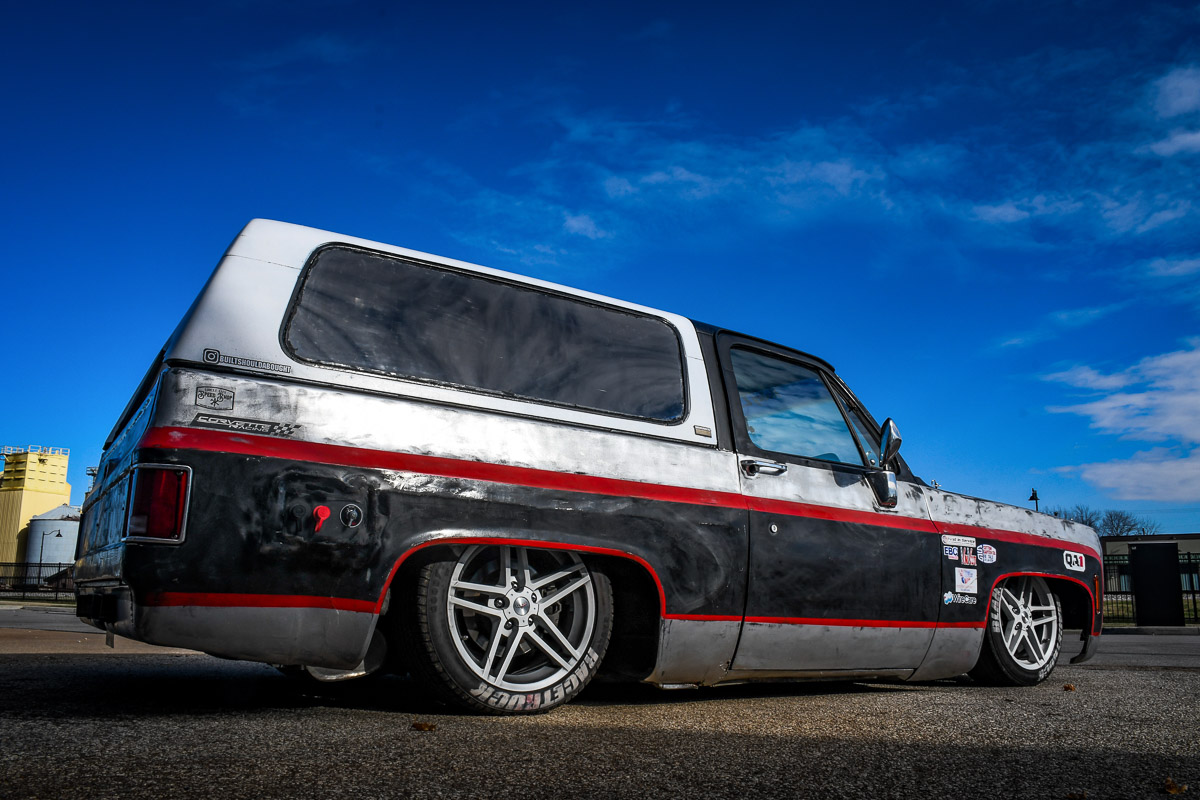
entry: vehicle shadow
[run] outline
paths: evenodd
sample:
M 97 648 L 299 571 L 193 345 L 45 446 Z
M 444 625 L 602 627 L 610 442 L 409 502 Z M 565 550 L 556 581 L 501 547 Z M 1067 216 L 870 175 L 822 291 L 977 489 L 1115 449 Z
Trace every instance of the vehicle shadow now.
M 334 708 L 426 716 L 461 716 L 461 711 L 439 704 L 421 684 L 406 677 L 390 675 L 335 683 L 321 683 L 305 678 L 285 675 L 268 665 L 223 660 L 208 656 L 131 655 L 98 659 L 90 656 L 0 655 L 0 717 L 142 717 L 287 709 Z M 664 705 L 755 698 L 873 694 L 913 690 L 905 684 L 833 682 L 780 682 L 665 690 L 645 684 L 596 682 L 587 688 L 574 702 L 579 705 L 606 707 Z

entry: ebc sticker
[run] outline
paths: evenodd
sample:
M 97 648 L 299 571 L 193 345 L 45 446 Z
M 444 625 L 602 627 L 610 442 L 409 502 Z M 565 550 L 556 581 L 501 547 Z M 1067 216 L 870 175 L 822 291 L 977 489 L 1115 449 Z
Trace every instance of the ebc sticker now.
M 945 557 L 949 560 L 953 560 L 957 561 L 959 558 L 959 552 L 958 547 L 952 546 L 945 546 L 943 548 Z
M 983 544 L 977 548 L 978 562 L 986 564 L 996 563 L 997 558 L 997 550 L 993 545 Z
M 212 410 L 232 410 L 234 406 L 235 394 L 232 390 L 216 387 L 200 386 L 196 388 L 195 399 L 195 405 Z
M 1063 551 L 1064 563 L 1067 569 L 1074 571 L 1085 571 L 1086 565 L 1086 557 L 1082 554 L 1070 551 Z
M 976 540 L 972 537 L 968 537 L 952 535 L 941 535 L 943 545 L 947 545 L 965 547 L 976 547 Z
M 955 568 L 956 577 L 955 584 L 956 591 L 968 594 L 977 594 L 978 585 L 977 570 L 968 568 Z

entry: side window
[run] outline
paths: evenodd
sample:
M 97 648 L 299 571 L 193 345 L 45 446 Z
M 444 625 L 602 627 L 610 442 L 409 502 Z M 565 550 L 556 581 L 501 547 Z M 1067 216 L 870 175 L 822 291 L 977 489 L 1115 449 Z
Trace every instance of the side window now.
M 880 447 L 880 431 L 869 425 L 856 410 L 850 409 L 848 413 L 868 459 L 868 463 L 872 466 L 877 466 Z
M 862 462 L 858 447 L 833 396 L 817 372 L 793 362 L 735 346 L 730 352 L 737 389 L 750 441 L 763 450 L 861 466 Z
M 663 423 L 673 423 L 685 417 L 685 386 L 681 346 L 675 330 L 662 319 L 500 280 L 350 248 L 330 247 L 318 252 L 310 266 L 283 338 L 292 355 L 309 362 L 476 390 L 481 392 Z

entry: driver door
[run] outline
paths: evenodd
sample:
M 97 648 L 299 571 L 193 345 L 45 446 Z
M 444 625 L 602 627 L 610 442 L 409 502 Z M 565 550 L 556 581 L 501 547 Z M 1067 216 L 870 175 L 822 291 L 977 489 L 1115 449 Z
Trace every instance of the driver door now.
M 902 482 L 893 508 L 882 505 L 872 478 L 880 475 L 878 430 L 832 377 L 830 367 L 801 354 L 758 341 L 724 334 L 718 341 L 741 470 L 741 490 L 749 506 L 750 553 L 745 622 L 732 667 L 733 671 L 797 673 L 915 669 L 928 649 L 939 613 L 941 549 L 917 486 Z

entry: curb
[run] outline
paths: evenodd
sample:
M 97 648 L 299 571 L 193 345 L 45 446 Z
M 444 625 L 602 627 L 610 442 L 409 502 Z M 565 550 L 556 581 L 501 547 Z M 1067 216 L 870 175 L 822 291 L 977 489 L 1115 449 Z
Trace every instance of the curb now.
M 1122 627 L 1104 628 L 1101 636 L 1118 635 L 1200 635 L 1200 627 L 1192 626 L 1179 627 L 1171 626 L 1146 626 L 1142 627 L 1133 626 L 1129 627 Z

